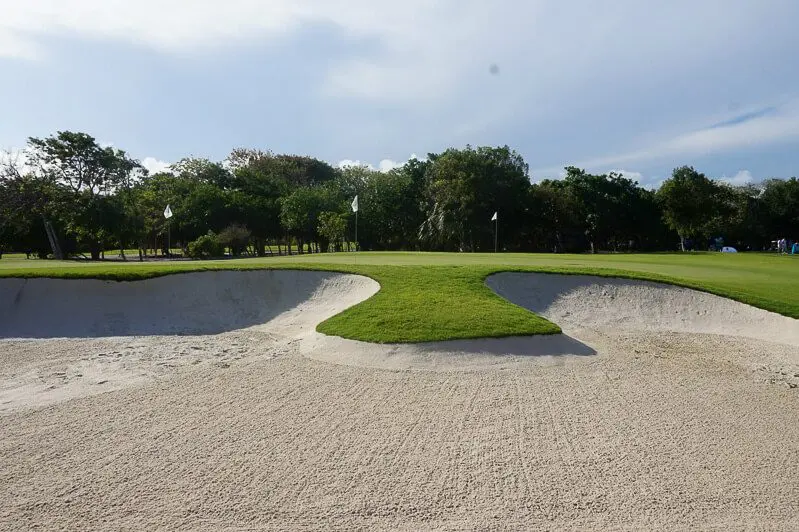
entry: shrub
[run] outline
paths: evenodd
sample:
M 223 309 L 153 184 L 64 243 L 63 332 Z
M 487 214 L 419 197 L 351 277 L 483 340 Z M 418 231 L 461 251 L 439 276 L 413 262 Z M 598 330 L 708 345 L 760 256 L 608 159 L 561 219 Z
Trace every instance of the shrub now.
M 224 246 L 219 240 L 216 234 L 210 231 L 205 235 L 201 236 L 188 244 L 187 251 L 189 256 L 193 258 L 201 258 L 218 257 L 224 255 Z

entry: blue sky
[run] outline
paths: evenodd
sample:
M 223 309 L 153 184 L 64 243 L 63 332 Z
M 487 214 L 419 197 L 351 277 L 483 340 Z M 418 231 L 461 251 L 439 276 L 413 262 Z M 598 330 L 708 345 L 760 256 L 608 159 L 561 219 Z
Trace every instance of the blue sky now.
M 651 187 L 669 175 L 673 167 L 689 163 L 709 175 L 738 182 L 799 175 L 799 35 L 793 26 L 799 18 L 799 3 L 791 0 L 674 0 L 666 2 L 563 0 L 225 0 L 8 0 L 0 18 L 0 148 L 22 148 L 28 136 L 45 136 L 60 129 L 80 130 L 123 149 L 155 169 L 189 155 L 221 160 L 236 146 L 313 155 L 330 162 L 357 161 L 385 168 L 450 146 L 507 144 L 524 154 L 534 180 L 559 176 L 563 166 L 574 165 L 598 172 L 621 170 Z

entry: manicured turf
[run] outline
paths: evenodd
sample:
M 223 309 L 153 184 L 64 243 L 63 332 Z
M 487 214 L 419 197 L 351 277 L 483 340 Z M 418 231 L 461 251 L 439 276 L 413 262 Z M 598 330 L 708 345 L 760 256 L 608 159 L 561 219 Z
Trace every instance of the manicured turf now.
M 319 269 L 368 275 L 381 283 L 381 291 L 372 298 L 319 325 L 320 332 L 373 342 L 414 342 L 466 338 L 558 333 L 557 326 L 496 296 L 483 282 L 486 276 L 499 271 L 533 271 L 559 273 L 576 273 L 656 280 L 704 290 L 799 319 L 799 257 L 764 254 L 731 254 L 708 253 L 684 254 L 592 255 L 399 253 L 343 253 L 255 259 L 185 262 L 61 262 L 3 258 L 0 262 L 0 276 L 49 277 L 88 277 L 123 280 L 130 280 L 195 270 L 272 268 Z

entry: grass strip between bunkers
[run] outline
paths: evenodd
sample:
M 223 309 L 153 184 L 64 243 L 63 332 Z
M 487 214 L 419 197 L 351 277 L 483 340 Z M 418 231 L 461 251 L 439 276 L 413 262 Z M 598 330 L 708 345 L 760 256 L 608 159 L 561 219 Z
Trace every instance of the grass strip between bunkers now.
M 475 338 L 559 333 L 558 326 L 495 295 L 485 284 L 486 276 L 503 271 L 521 271 L 594 275 L 659 281 L 713 293 L 794 318 L 799 318 L 799 262 L 793 258 L 762 254 L 742 254 L 731 256 L 719 254 L 573 255 L 401 253 L 342 253 L 254 259 L 176 262 L 61 262 L 18 259 L 0 260 L 0 277 L 94 278 L 127 281 L 192 271 L 265 269 L 269 268 L 322 270 L 366 275 L 380 283 L 382 289 L 374 296 L 318 325 L 319 332 L 351 339 L 383 343 L 420 342 Z

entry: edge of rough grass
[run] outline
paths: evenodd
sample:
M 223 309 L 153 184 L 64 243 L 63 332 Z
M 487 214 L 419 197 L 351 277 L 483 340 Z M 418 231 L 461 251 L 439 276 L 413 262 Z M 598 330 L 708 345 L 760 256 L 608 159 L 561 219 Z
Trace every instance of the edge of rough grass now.
M 489 265 L 448 266 L 372 265 L 313 263 L 266 264 L 262 263 L 217 263 L 183 262 L 179 263 L 138 263 L 125 266 L 101 264 L 47 267 L 31 269 L 0 269 L 0 277 L 36 278 L 40 277 L 73 279 L 88 278 L 118 281 L 131 281 L 181 273 L 227 270 L 280 269 L 291 270 L 317 270 L 364 275 L 373 279 L 381 285 L 380 291 L 369 299 L 319 324 L 317 330 L 323 333 L 356 340 L 380 343 L 409 343 L 479 338 L 555 334 L 561 332 L 558 326 L 496 295 L 485 283 L 486 277 L 499 272 L 531 272 L 625 278 L 653 281 L 691 288 L 729 298 L 790 317 L 799 318 L 799 302 L 793 305 L 765 297 L 711 280 L 695 280 L 656 273 L 615 268 L 572 266 L 539 266 Z

